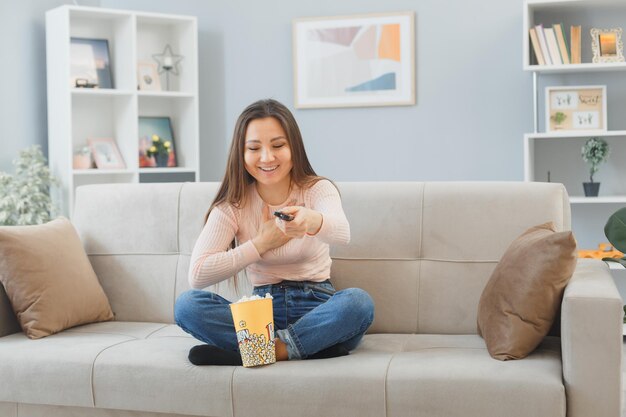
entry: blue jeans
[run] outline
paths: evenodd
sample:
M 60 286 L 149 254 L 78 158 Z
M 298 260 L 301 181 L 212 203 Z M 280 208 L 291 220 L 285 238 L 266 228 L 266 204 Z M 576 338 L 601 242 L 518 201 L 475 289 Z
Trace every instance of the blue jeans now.
M 262 296 L 269 292 L 273 297 L 273 311 L 276 336 L 287 345 L 289 359 L 303 359 L 333 345 L 342 344 L 347 350 L 354 350 L 371 324 L 374 316 L 374 304 L 368 293 L 358 288 L 350 288 L 338 291 L 332 296 L 315 290 L 306 285 L 302 289 L 277 284 L 256 287 L 253 293 Z M 226 350 L 238 351 L 238 343 L 229 306 L 230 302 L 217 294 L 202 290 L 189 290 L 178 297 L 175 306 L 175 322 L 185 331 L 199 340 Z M 322 283 L 317 285 L 330 290 L 334 290 L 331 283 Z

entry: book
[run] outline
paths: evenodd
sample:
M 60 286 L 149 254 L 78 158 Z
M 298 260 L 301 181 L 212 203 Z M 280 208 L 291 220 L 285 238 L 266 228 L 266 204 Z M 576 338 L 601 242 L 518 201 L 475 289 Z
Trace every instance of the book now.
M 546 65 L 552 65 L 552 61 L 551 61 L 546 40 L 544 32 L 543 26 L 544 25 L 540 24 L 535 26 L 535 29 L 540 46 Z
M 557 41 L 561 58 L 564 64 L 570 64 L 570 52 L 569 52 L 565 33 L 562 24 L 554 24 L 553 27 Z
M 576 64 L 581 64 L 581 25 L 570 26 L 570 35 L 571 57 L 571 63 Z
M 530 28 L 529 30 L 530 38 L 533 50 L 538 64 L 541 65 L 546 65 L 545 59 L 544 59 L 536 32 L 535 28 Z
M 544 28 L 544 32 L 549 52 L 551 61 L 552 61 L 553 65 L 559 65 L 563 64 L 560 54 L 556 37 L 555 32 L 553 28 Z

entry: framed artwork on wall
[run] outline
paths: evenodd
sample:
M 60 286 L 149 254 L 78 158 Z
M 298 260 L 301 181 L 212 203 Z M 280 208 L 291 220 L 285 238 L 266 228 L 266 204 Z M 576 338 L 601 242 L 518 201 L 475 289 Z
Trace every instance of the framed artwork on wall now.
M 545 94 L 546 122 L 546 132 L 573 131 L 580 132 L 584 131 L 597 132 L 607 130 L 606 91 L 606 85 L 598 86 L 570 86 L 546 87 Z
M 295 19 L 293 23 L 294 79 L 295 107 L 302 108 L 385 106 L 414 105 L 416 101 L 415 70 L 415 12 L 393 13 Z
M 126 168 L 125 164 L 114 139 L 110 138 L 89 138 L 87 142 L 92 153 L 95 164 L 98 169 L 122 169 Z
M 139 141 L 139 164 L 140 168 L 156 167 L 177 167 L 177 160 L 176 156 L 174 135 L 170 118 L 163 116 L 154 117 L 140 116 L 138 125 Z
M 72 37 L 70 41 L 70 81 L 71 87 L 78 88 L 113 88 L 113 81 L 111 71 L 108 42 L 106 39 L 98 39 L 76 38 Z

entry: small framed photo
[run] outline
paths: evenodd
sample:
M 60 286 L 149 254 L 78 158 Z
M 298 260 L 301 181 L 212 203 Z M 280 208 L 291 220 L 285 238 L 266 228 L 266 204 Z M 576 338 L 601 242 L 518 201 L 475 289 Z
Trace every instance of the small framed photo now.
M 145 61 L 140 61 L 137 65 L 138 89 L 146 91 L 161 91 L 160 77 L 158 73 L 156 63 Z
M 294 19 L 293 32 L 295 103 L 296 108 L 317 108 L 414 105 L 416 101 L 415 54 L 415 12 L 403 12 Z
M 607 104 L 606 89 L 605 85 L 599 86 L 570 86 L 546 87 L 545 94 L 546 122 L 546 132 L 572 131 L 581 132 L 585 131 L 596 132 L 607 130 L 607 113 L 606 108 Z
M 88 144 L 91 150 L 95 164 L 98 169 L 125 169 L 126 166 L 114 139 L 110 138 L 88 138 Z
M 70 83 L 72 88 L 113 88 L 113 82 L 110 63 L 108 41 L 105 39 L 98 39 L 76 38 L 72 37 L 70 41 L 70 55 L 71 59 L 70 70 Z
M 604 29 L 592 28 L 590 32 L 591 33 L 592 41 L 593 63 L 620 62 L 624 62 L 624 48 L 622 38 L 622 28 Z
M 177 167 L 177 159 L 174 136 L 170 118 L 165 116 L 152 117 L 140 116 L 138 122 L 139 144 L 138 142 L 139 156 L 139 168 L 154 167 Z

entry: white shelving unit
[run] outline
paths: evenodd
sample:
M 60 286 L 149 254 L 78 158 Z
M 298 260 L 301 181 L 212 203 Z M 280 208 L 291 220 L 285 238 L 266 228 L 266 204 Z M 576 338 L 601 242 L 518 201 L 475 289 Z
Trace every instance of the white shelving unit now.
M 624 117 L 619 120 L 608 120 L 609 131 L 600 132 L 540 132 L 539 121 L 544 119 L 544 115 L 539 113 L 539 103 L 545 99 L 544 92 L 538 89 L 539 76 L 562 76 L 556 80 L 563 85 L 571 85 L 570 77 L 576 74 L 584 74 L 626 71 L 626 63 L 591 63 L 592 58 L 590 28 L 595 27 L 608 28 L 623 27 L 626 20 L 626 0 L 525 0 L 523 12 L 523 70 L 533 72 L 533 99 L 534 133 L 524 134 L 524 176 L 526 181 L 547 181 L 550 170 L 550 181 L 564 183 L 571 198 L 571 204 L 609 204 L 626 202 L 626 163 L 623 162 L 626 155 L 626 130 L 609 130 L 618 123 L 624 127 Z M 581 49 L 582 53 L 582 63 L 565 65 L 536 65 L 529 37 L 528 30 L 538 24 L 548 26 L 560 22 L 566 30 L 569 45 L 569 25 L 581 25 L 582 29 Z M 588 173 L 580 155 L 580 150 L 585 141 L 592 136 L 604 138 L 609 144 L 611 151 L 611 159 L 601 167 L 602 175 L 600 197 L 584 197 L 582 182 L 588 181 Z M 582 84 L 575 82 L 573 85 L 589 85 L 606 84 L 596 80 Z M 611 85 L 607 83 L 607 95 L 611 99 Z
M 199 181 L 198 49 L 196 17 L 66 5 L 50 10 L 46 14 L 49 161 L 52 172 L 63 184 L 53 198 L 63 214 L 71 216 L 76 188 L 82 185 L 100 183 L 135 183 L 157 177 L 159 181 L 180 180 L 182 175 L 185 180 Z M 70 41 L 72 37 L 108 40 L 113 89 L 73 88 L 70 84 Z M 169 117 L 172 125 L 177 161 L 177 168 L 140 168 L 138 154 L 138 120 L 140 116 L 158 116 Z M 152 55 L 162 53 L 167 43 L 176 54 L 185 56 L 178 65 L 179 76 L 170 76 L 170 89 L 166 91 L 138 91 L 137 63 L 141 61 L 153 61 Z M 87 138 L 114 138 L 126 165 L 126 169 L 73 169 L 72 162 L 74 149 L 87 145 Z M 161 87 L 166 88 L 165 74 L 161 76 Z

